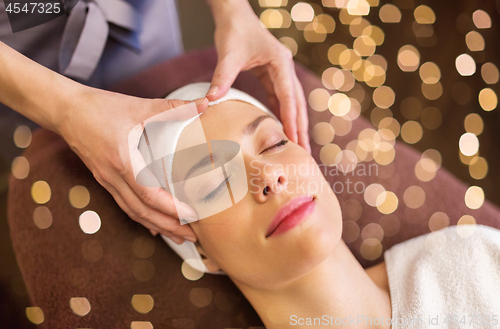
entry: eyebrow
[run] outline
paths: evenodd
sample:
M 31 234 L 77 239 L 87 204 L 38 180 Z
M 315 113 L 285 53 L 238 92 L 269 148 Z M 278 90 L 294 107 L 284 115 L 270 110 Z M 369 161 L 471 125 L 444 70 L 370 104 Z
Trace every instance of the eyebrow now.
M 266 114 L 258 117 L 253 121 L 251 122 L 244 128 L 243 133 L 245 135 L 250 135 L 254 133 L 261 122 L 266 119 L 269 118 L 273 119 L 270 115 Z
M 204 157 L 189 169 L 184 178 L 185 181 L 194 171 L 198 169 L 206 166 L 210 164 L 215 160 L 215 158 L 211 152 L 211 154 Z M 254 133 L 261 122 L 266 119 L 269 118 L 273 119 L 274 118 L 267 114 L 258 117 L 247 125 L 244 129 L 243 132 L 244 135 L 250 135 Z

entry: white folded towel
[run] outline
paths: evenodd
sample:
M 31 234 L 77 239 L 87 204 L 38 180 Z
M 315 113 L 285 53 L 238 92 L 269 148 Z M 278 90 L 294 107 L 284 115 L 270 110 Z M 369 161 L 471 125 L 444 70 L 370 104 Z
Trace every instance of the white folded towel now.
M 500 328 L 500 231 L 494 228 L 482 225 L 460 225 L 449 227 L 397 244 L 384 253 L 389 282 L 392 310 L 392 329 L 399 328 Z

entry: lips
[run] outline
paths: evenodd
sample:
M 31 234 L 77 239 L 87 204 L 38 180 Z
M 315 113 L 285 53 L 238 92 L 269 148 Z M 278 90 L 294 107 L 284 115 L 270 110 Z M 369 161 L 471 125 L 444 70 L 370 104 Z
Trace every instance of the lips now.
M 312 212 L 314 208 L 314 196 L 300 196 L 292 199 L 279 209 L 270 225 L 269 226 L 266 233 L 266 238 L 277 233 L 280 231 L 284 231 L 289 229 L 297 225 L 304 218 Z

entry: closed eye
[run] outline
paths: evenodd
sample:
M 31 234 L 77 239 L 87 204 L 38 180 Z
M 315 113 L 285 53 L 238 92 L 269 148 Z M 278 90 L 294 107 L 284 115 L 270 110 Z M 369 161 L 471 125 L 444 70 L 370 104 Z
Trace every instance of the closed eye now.
M 281 141 L 265 149 L 261 152 L 260 151 L 259 155 L 270 150 L 272 150 L 280 147 L 286 144 L 289 140 L 281 140 Z
M 206 196 L 203 199 L 205 204 L 206 203 L 215 198 L 220 192 L 226 188 L 229 177 L 231 177 L 231 175 L 230 175 L 219 184 L 216 189 L 215 189 Z

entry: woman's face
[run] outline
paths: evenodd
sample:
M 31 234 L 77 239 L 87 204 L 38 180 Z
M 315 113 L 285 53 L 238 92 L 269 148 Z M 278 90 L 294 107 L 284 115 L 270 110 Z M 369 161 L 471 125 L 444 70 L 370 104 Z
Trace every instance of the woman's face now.
M 256 288 L 269 288 L 295 279 L 307 273 L 331 254 L 341 238 L 342 222 L 338 200 L 313 159 L 302 147 L 288 140 L 280 125 L 260 109 L 247 103 L 238 101 L 226 101 L 208 108 L 200 117 L 206 140 L 228 140 L 240 144 L 245 169 L 237 175 L 227 171 L 229 186 L 236 186 L 235 182 L 246 176 L 248 191 L 236 204 L 210 216 L 190 224 L 208 258 L 220 267 L 237 284 L 243 284 Z M 195 202 L 204 202 L 209 208 L 209 202 L 216 202 L 219 194 L 228 193 L 223 176 L 207 174 L 205 183 L 200 177 L 197 184 L 185 185 L 185 197 Z M 295 197 L 309 197 L 313 200 L 300 209 L 304 215 L 296 217 L 298 223 L 283 231 L 293 220 L 287 220 L 270 235 L 270 226 L 279 210 Z M 192 123 L 183 130 L 176 150 L 182 148 L 183 140 L 189 140 L 199 127 Z M 189 165 L 182 165 L 176 154 L 173 167 L 185 172 L 189 170 Z

